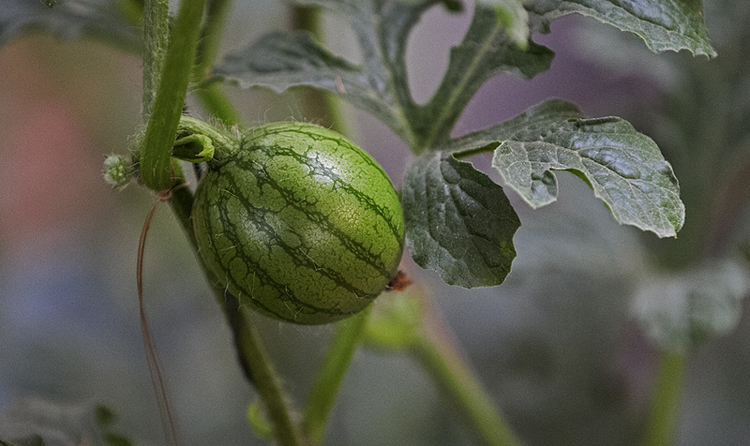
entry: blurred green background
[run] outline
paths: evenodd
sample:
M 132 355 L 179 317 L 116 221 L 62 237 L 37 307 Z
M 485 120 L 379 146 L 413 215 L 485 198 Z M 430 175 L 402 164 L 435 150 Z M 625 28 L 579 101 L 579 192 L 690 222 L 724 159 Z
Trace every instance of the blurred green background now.
M 636 444 L 653 382 L 656 352 L 630 314 L 631 297 L 644 270 L 681 268 L 727 252 L 750 237 L 750 32 L 750 7 L 745 1 L 705 1 L 707 25 L 719 58 L 710 62 L 684 53 L 652 55 L 636 37 L 579 16 L 569 16 L 553 22 L 551 34 L 534 38 L 557 52 L 551 70 L 530 81 L 498 77 L 485 84 L 456 127 L 459 134 L 497 124 L 552 96 L 576 103 L 590 116 L 620 115 L 657 141 L 680 179 L 688 219 L 678 239 L 663 240 L 617 224 L 581 181 L 561 172 L 559 201 L 535 212 L 508 192 L 524 224 L 515 237 L 518 256 L 507 282 L 499 288 L 468 290 L 448 286 L 407 259 L 402 266 L 413 279 L 428 286 L 486 386 L 528 445 Z M 23 397 L 104 403 L 119 416 L 118 430 L 141 445 L 164 443 L 140 336 L 135 276 L 137 243 L 143 221 L 155 197 L 136 186 L 113 192 L 101 179 L 103 156 L 128 151 L 128 138 L 140 124 L 141 68 L 139 58 L 88 40 L 64 41 L 29 34 L 0 49 L 0 343 L 0 409 Z M 156 214 L 146 249 L 144 289 L 150 318 L 186 443 L 218 445 L 267 444 L 251 434 L 244 413 L 256 396 L 241 375 L 220 309 L 216 306 L 176 221 L 164 205 Z M 414 360 L 361 349 L 356 355 L 331 421 L 326 444 L 386 445 L 474 444 L 467 428 Z M 710 343 L 691 356 L 677 435 L 679 445 L 750 445 L 750 310 L 745 302 L 739 327 L 731 334 Z M 256 316 L 269 349 L 294 400 L 303 402 L 334 327 L 297 327 Z M 443 74 L 450 46 L 459 42 L 470 18 L 436 8 L 427 13 L 410 40 L 409 67 L 416 98 L 425 101 Z M 382 125 L 364 113 L 343 105 L 350 136 L 382 163 L 398 187 L 409 157 L 408 149 Z M 288 9 L 283 3 L 235 1 L 224 40 L 224 50 L 245 46 L 266 31 L 288 27 Z M 297 95 L 229 89 L 248 124 L 304 117 Z M 325 38 L 336 52 L 356 59 L 345 23 L 328 17 Z M 489 157 L 471 160 L 489 173 Z

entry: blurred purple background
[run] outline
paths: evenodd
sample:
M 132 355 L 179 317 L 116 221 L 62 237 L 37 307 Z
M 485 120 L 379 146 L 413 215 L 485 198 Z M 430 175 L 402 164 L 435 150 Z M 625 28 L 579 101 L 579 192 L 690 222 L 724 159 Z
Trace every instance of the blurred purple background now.
M 135 277 L 136 251 L 141 225 L 155 197 L 136 186 L 113 192 L 101 179 L 103 155 L 128 151 L 128 139 L 140 123 L 140 59 L 89 41 L 59 42 L 45 36 L 21 37 L 0 50 L 0 318 L 0 408 L 23 396 L 105 402 L 121 416 L 121 431 L 141 444 L 163 443 L 139 332 Z M 627 279 L 648 267 L 638 231 L 618 226 L 582 182 L 560 173 L 560 201 L 535 212 L 508 191 L 524 223 L 515 240 L 519 256 L 503 287 L 469 291 L 441 284 L 434 274 L 404 262 L 409 275 L 429 285 L 488 388 L 530 445 L 632 444 L 642 417 L 653 370 L 653 351 L 629 318 L 628 301 L 633 282 Z M 154 221 L 146 250 L 144 284 L 148 310 L 184 433 L 189 444 L 266 444 L 249 433 L 244 411 L 255 396 L 240 374 L 221 312 L 212 299 L 176 221 L 163 205 Z M 589 116 L 621 115 L 639 127 L 640 112 L 661 106 L 662 57 L 698 64 L 686 54 L 654 56 L 637 39 L 578 15 L 555 20 L 551 34 L 534 38 L 557 52 L 551 70 L 530 81 L 501 77 L 486 82 L 457 125 L 456 135 L 497 124 L 550 97 L 574 101 Z M 409 358 L 358 352 L 332 420 L 329 444 L 384 445 L 471 444 L 471 437 L 423 372 Z M 679 439 L 680 445 L 750 445 L 749 326 L 745 316 L 737 332 L 700 350 L 690 365 Z M 256 317 L 293 397 L 302 402 L 333 328 L 292 326 Z M 468 25 L 468 15 L 453 16 L 436 7 L 427 14 L 410 39 L 409 68 L 417 100 L 426 100 L 444 72 L 449 46 L 459 42 Z M 372 154 L 399 185 L 410 155 L 402 142 L 381 124 L 363 112 L 345 107 L 351 137 Z M 267 30 L 285 27 L 285 8 L 272 2 L 236 2 L 225 40 L 225 51 L 245 45 Z M 302 116 L 293 95 L 231 90 L 248 124 Z M 340 21 L 329 21 L 326 38 L 337 52 L 355 57 Z M 472 160 L 489 174 L 489 157 Z M 614 59 L 603 57 L 609 48 L 617 48 Z

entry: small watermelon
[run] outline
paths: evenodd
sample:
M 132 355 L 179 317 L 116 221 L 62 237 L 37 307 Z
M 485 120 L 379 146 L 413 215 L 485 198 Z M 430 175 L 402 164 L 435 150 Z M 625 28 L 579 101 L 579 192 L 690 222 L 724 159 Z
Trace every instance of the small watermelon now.
M 245 134 L 236 148 L 209 161 L 208 173 L 200 182 L 196 191 L 192 217 L 200 254 L 208 266 L 240 301 L 273 318 L 299 324 L 324 324 L 348 317 L 366 308 L 386 287 L 396 273 L 404 249 L 404 221 L 398 195 L 384 170 L 370 155 L 338 133 L 313 124 L 285 122 L 269 124 L 252 130 Z

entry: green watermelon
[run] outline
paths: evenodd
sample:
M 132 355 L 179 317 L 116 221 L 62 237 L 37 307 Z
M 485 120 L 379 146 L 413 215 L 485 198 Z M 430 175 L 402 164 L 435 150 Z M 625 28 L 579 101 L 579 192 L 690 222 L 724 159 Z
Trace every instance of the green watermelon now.
M 398 195 L 384 170 L 370 155 L 338 133 L 313 124 L 283 122 L 270 124 L 252 130 L 243 136 L 238 147 L 225 154 L 218 153 L 197 188 L 192 216 L 200 254 L 208 266 L 241 302 L 270 317 L 299 324 L 323 324 L 346 318 L 366 308 L 385 288 L 396 273 L 404 249 L 404 221 Z

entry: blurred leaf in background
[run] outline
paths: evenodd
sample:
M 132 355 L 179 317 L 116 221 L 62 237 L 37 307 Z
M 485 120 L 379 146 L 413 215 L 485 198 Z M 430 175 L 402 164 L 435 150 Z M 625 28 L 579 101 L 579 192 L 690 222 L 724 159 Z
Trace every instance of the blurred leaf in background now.
M 135 0 L 3 0 L 3 12 L 0 16 L 0 48 L 18 36 L 39 33 L 49 34 L 61 39 L 69 39 L 85 37 L 97 39 L 132 53 L 139 53 L 142 49 L 141 33 L 137 25 L 141 13 L 142 5 Z
M 131 442 L 125 437 L 110 430 L 115 420 L 115 414 L 105 406 L 90 403 L 62 404 L 35 398 L 16 401 L 0 413 L 0 445 L 6 446 L 2 441 L 8 441 L 9 446 L 52 446 L 73 445 L 106 446 L 130 446 Z

